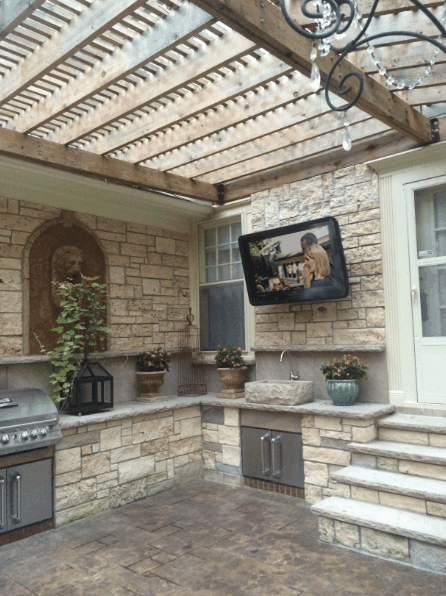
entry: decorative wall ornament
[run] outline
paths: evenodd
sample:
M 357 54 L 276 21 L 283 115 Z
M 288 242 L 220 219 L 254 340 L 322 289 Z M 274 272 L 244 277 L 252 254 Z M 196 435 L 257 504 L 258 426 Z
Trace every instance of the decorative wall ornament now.
M 418 0 L 409 1 L 424 14 L 437 28 L 440 35 L 435 39 L 420 32 L 404 30 L 389 30 L 367 36 L 366 34 L 375 15 L 379 0 L 375 0 L 367 18 L 363 18 L 356 0 L 301 0 L 301 11 L 303 15 L 314 22 L 315 30 L 301 27 L 295 23 L 287 8 L 287 0 L 280 0 L 280 6 L 283 16 L 290 27 L 299 34 L 314 41 L 310 57 L 312 64 L 310 83 L 315 92 L 319 89 L 321 78 L 317 63 L 317 53 L 324 57 L 331 51 L 335 52 L 338 56 L 328 74 L 325 83 L 325 96 L 328 106 L 334 111 L 344 114 L 343 124 L 345 129 L 342 139 L 343 148 L 348 151 L 351 147 L 351 140 L 348 128 L 349 124 L 345 113 L 359 101 L 364 88 L 364 80 L 360 73 L 353 70 L 344 75 L 338 85 L 338 92 L 341 97 L 353 91 L 355 96 L 345 104 L 337 106 L 331 100 L 329 93 L 330 82 L 336 69 L 349 54 L 365 45 L 380 75 L 385 76 L 388 85 L 398 90 L 407 89 L 411 90 L 422 83 L 431 73 L 440 51 L 446 54 L 446 47 L 443 42 L 446 38 L 446 1 L 440 20 Z M 435 47 L 432 57 L 427 59 L 425 70 L 418 78 L 406 79 L 394 77 L 376 54 L 375 41 L 388 37 L 409 37 L 428 42 Z M 350 34 L 351 39 L 344 46 L 336 44 Z M 352 78 L 356 80 L 356 89 L 351 86 Z M 344 5 L 348 10 L 343 12 Z

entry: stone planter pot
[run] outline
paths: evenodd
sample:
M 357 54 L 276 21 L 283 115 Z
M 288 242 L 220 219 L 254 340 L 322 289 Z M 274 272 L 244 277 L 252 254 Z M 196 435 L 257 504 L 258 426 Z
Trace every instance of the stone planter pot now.
M 360 393 L 360 383 L 355 380 L 326 380 L 326 390 L 334 405 L 339 406 L 349 406 L 354 405 L 358 398 Z
M 240 398 L 244 397 L 244 386 L 247 376 L 247 367 L 244 366 L 239 368 L 217 368 L 220 378 L 221 383 L 227 387 L 217 396 L 219 397 L 229 399 Z
M 167 371 L 163 371 L 147 372 L 137 372 L 136 374 L 138 382 L 139 394 L 137 397 L 137 401 L 151 401 L 156 398 L 166 398 L 166 395 L 159 391 L 164 382 L 164 377 Z

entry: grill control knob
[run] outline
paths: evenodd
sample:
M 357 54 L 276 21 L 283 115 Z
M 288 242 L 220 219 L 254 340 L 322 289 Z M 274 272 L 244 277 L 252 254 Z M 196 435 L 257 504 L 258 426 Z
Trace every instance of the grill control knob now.
M 21 433 L 21 437 L 23 440 L 27 440 L 29 437 L 30 436 L 29 431 L 24 431 Z
M 32 429 L 30 433 L 31 438 L 34 439 L 38 436 L 38 432 L 37 429 Z
M 5 434 L 1 436 L 1 442 L 4 444 L 8 443 L 10 439 L 9 435 L 7 434 Z
M 48 428 L 46 427 L 42 427 L 44 428 L 39 429 L 38 433 L 42 436 L 46 436 L 48 432 Z

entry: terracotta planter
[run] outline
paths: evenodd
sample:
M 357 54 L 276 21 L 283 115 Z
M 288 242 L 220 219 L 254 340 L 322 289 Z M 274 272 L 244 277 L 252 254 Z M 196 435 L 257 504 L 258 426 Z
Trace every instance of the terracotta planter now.
M 148 372 L 136 372 L 139 389 L 139 396 L 137 396 L 137 401 L 150 401 L 156 398 L 166 397 L 164 393 L 160 392 L 160 389 L 164 382 L 164 377 L 167 371 Z
M 244 397 L 244 386 L 247 376 L 247 367 L 244 366 L 239 368 L 217 368 L 220 378 L 221 383 L 227 387 L 217 396 L 228 399 L 231 399 Z

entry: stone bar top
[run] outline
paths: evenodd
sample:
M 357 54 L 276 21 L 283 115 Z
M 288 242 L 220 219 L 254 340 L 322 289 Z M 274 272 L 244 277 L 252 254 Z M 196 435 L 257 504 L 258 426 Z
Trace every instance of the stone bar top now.
M 364 420 L 378 418 L 392 413 L 396 410 L 395 406 L 386 404 L 364 403 L 358 403 L 352 406 L 334 406 L 330 401 L 320 400 L 295 406 L 285 406 L 274 404 L 267 404 L 247 403 L 245 398 L 237 399 L 228 399 L 218 398 L 216 394 L 208 394 L 203 396 L 193 397 L 183 397 L 173 396 L 152 403 L 138 402 L 128 402 L 116 404 L 111 411 L 81 416 L 60 414 L 60 423 L 61 429 L 74 428 L 87 425 L 133 417 L 165 411 L 169 411 L 198 405 L 228 407 L 263 411 L 280 412 L 286 412 L 296 414 L 351 418 Z
M 315 344 L 291 344 L 286 345 L 255 345 L 250 348 L 254 351 L 283 351 L 285 350 L 297 352 L 337 352 L 350 353 L 354 354 L 356 352 L 383 352 L 387 349 L 385 344 L 335 344 L 321 344 L 323 345 Z

